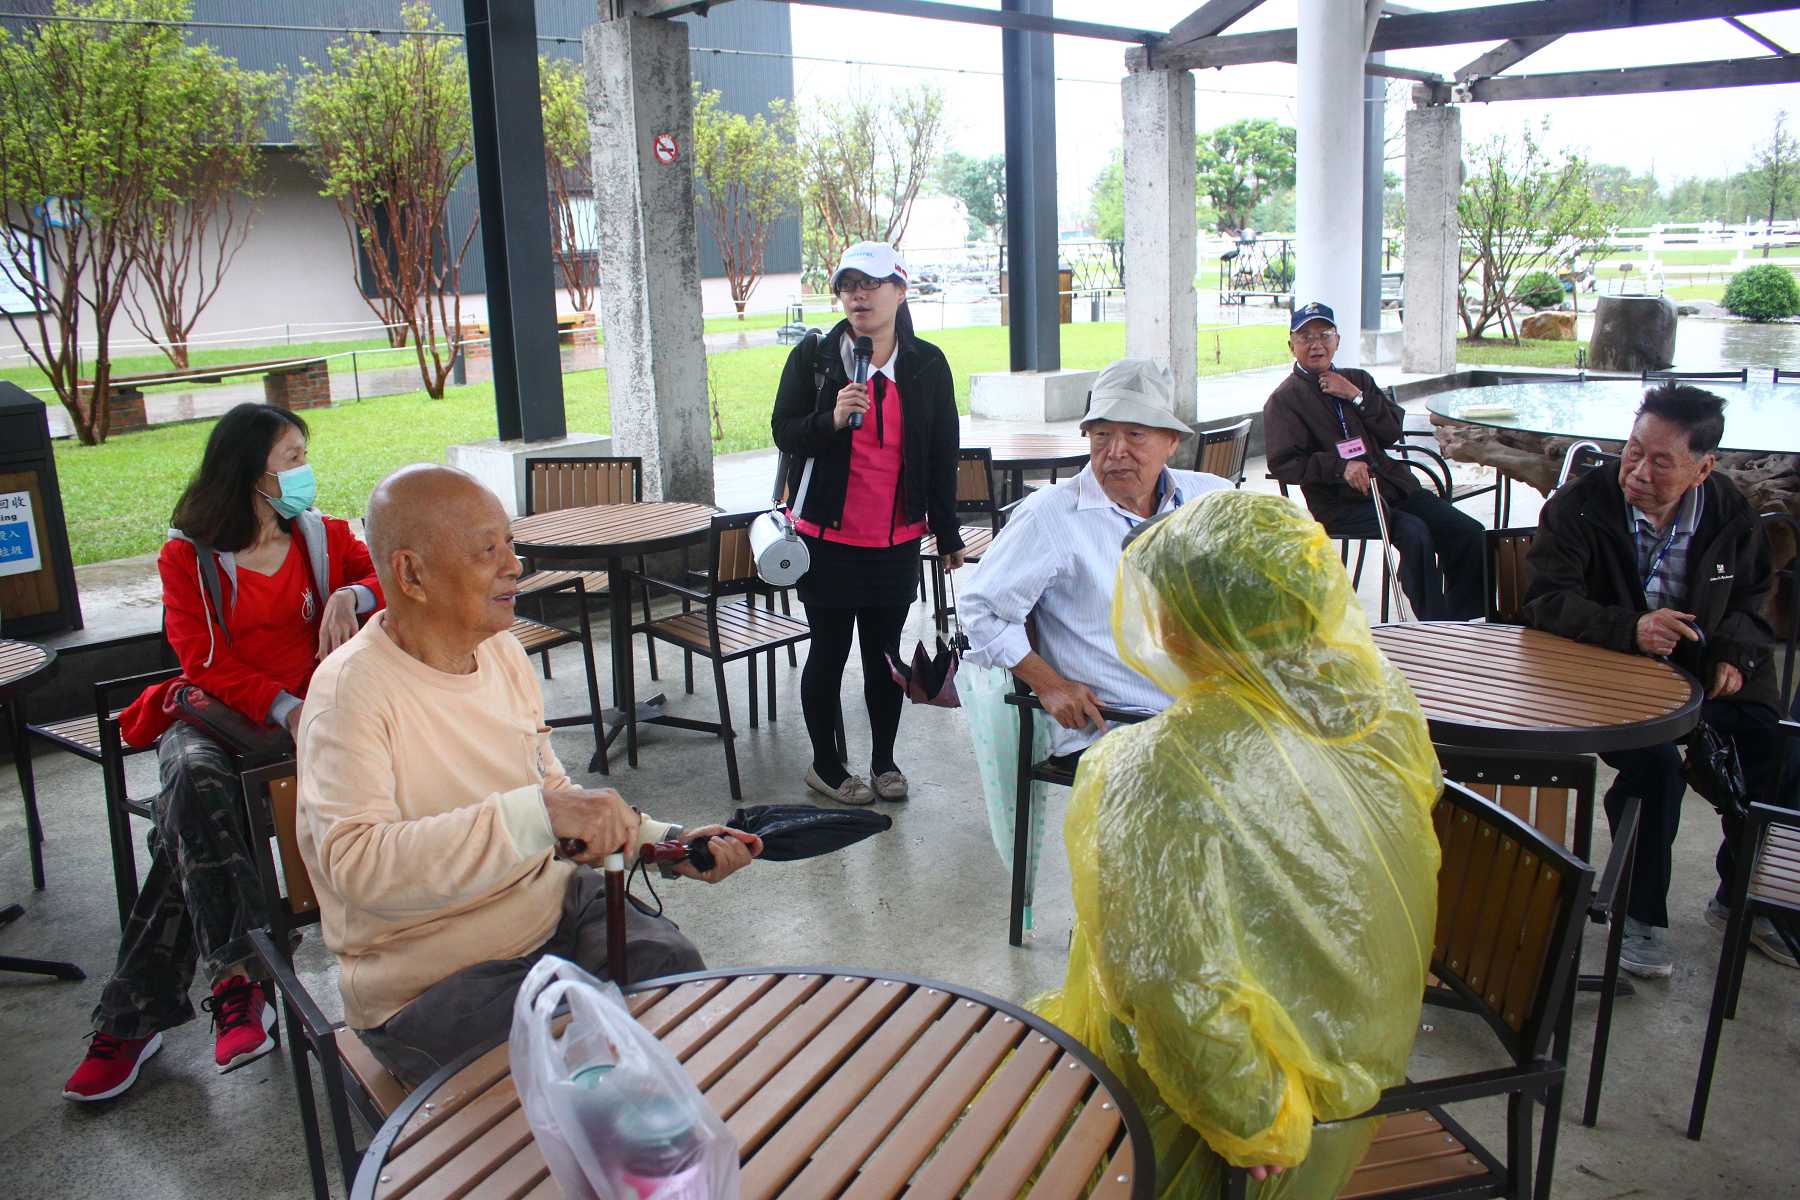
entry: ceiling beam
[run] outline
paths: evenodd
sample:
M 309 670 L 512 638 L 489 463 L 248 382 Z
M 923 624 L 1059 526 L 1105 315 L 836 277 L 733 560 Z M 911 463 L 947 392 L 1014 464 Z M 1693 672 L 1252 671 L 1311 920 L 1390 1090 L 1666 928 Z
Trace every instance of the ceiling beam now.
M 1367 62 L 1364 66 L 1364 74 L 1374 76 L 1410 80 L 1431 84 L 1446 82 L 1441 73 L 1397 66 L 1384 63 Z
M 1522 0 L 1518 3 L 1496 4 L 1453 10 L 1385 16 L 1378 24 L 1370 49 L 1381 52 L 1488 41 L 1542 37 L 1737 16 L 1795 8 L 1794 0 L 1617 0 Z M 1127 66 L 1134 70 L 1145 70 L 1150 63 L 1169 69 L 1216 67 L 1286 60 L 1298 43 L 1295 29 L 1222 36 L 1181 45 L 1165 42 L 1154 45 L 1148 58 L 1143 51 L 1128 51 Z
M 1428 84 L 1414 90 L 1415 97 L 1430 105 L 1452 103 L 1452 88 L 1468 87 L 1467 102 L 1553 99 L 1696 90 L 1800 82 L 1800 57 L 1787 56 L 1665 65 L 1612 70 L 1495 77 L 1470 81 L 1467 85 L 1450 83 Z
M 677 16 L 692 13 L 704 15 L 707 9 L 729 0 L 602 0 L 603 18 L 614 19 L 629 16 L 648 18 Z
M 1459 80 L 1496 75 L 1558 39 L 1553 36 L 1511 39 L 1492 49 L 1454 72 L 1454 77 Z
M 1161 31 L 1072 20 L 1022 12 L 981 9 L 933 0 L 786 0 L 793 4 L 975 24 L 1022 32 L 1043 33 L 1136 43 L 1148 45 L 1165 36 Z
M 1217 35 L 1261 4 L 1264 0 L 1209 0 L 1172 27 L 1167 36 L 1170 42 L 1183 42 Z
M 1735 17 L 1726 17 L 1725 22 L 1777 54 L 1788 55 L 1789 51 L 1771 39 L 1754 29 Z

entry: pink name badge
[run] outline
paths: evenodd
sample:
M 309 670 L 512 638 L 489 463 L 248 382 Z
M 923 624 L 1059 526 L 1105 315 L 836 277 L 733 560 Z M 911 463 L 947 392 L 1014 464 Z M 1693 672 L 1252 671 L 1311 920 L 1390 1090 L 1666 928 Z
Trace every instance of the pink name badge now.
M 1336 443 L 1336 451 L 1341 459 L 1349 460 L 1361 457 L 1366 453 L 1363 438 L 1355 437 Z

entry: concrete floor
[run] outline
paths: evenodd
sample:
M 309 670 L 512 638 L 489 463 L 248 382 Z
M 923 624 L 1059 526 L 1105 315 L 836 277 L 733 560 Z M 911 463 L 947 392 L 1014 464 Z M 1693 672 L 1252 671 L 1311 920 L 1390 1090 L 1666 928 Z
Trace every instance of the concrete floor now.
M 0 974 L 0 1196 L 171 1197 L 228 1194 L 300 1198 L 309 1192 L 288 1059 L 278 1053 L 227 1077 L 215 1074 L 203 1021 L 173 1032 L 134 1090 L 111 1104 L 81 1107 L 60 1099 L 59 1085 L 81 1056 L 90 1012 L 116 952 L 117 929 L 96 768 L 66 755 L 36 758 L 50 888 L 31 893 L 21 809 L 11 771 L 0 772 L 0 897 L 25 904 L 28 916 L 0 936 L 0 952 L 72 959 L 89 971 L 88 981 L 68 984 Z M 1072 916 L 1054 795 L 1050 839 L 1038 888 L 1035 936 L 1024 949 L 1006 945 L 1008 877 L 991 844 L 968 739 L 957 711 L 913 706 L 904 716 L 898 760 L 913 782 L 910 802 L 882 807 L 896 818 L 893 830 L 847 851 L 810 862 L 758 865 L 715 888 L 683 881 L 661 889 L 669 909 L 715 965 L 826 964 L 884 968 L 943 978 L 1021 1002 L 1062 980 Z M 1671 906 L 1678 965 L 1673 979 L 1645 984 L 1618 1005 L 1599 1127 L 1578 1125 L 1596 998 L 1577 1000 L 1573 1074 L 1557 1163 L 1556 1195 L 1567 1197 L 1771 1197 L 1800 1194 L 1792 1079 L 1800 1065 L 1799 976 L 1751 953 L 1739 1019 L 1727 1029 L 1704 1143 L 1682 1138 L 1720 938 L 1698 916 L 1711 887 L 1716 825 L 1705 805 L 1691 797 Z M 653 728 L 645 736 L 639 769 L 619 766 L 609 782 L 648 812 L 691 824 L 724 819 L 731 810 L 720 746 L 702 735 Z M 808 801 L 799 777 L 808 755 L 798 699 L 799 673 L 778 668 L 779 719 L 738 738 L 746 803 Z M 1501 1064 L 1472 1017 L 1426 1010 L 1415 1056 L 1415 1078 Z M 559 650 L 546 701 L 553 716 L 582 704 L 578 650 Z M 339 1007 L 330 955 L 310 936 L 297 955 L 301 971 L 329 1013 Z M 708 719 L 716 712 L 707 675 L 687 697 L 663 655 L 670 710 Z M 584 730 L 561 730 L 555 744 L 579 777 L 593 745 Z M 1486 1137 L 1500 1133 L 1503 1111 L 1493 1103 L 1465 1107 L 1465 1122 Z M 867 763 L 867 731 L 853 714 L 848 728 L 853 770 Z M 153 785 L 154 759 L 141 755 L 130 764 L 134 791 Z M 747 712 L 742 665 L 731 676 L 733 712 Z M 854 715 L 860 687 L 853 654 L 844 693 Z M 906 641 L 928 632 L 928 613 L 915 606 Z M 1602 931 L 1588 927 L 1588 966 L 1597 964 Z M 638 643 L 640 691 L 649 680 Z

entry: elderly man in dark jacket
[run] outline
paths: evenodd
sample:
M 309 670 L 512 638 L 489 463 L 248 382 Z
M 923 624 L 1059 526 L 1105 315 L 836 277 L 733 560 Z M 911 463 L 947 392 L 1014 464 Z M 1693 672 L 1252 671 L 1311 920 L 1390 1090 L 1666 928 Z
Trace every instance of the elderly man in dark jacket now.
M 1268 471 L 1286 485 L 1300 485 L 1309 511 L 1332 536 L 1375 538 L 1381 532 L 1370 492 L 1378 488 L 1387 507 L 1390 538 L 1400 557 L 1400 583 L 1417 615 L 1424 620 L 1467 620 L 1483 615 L 1483 526 L 1419 484 L 1411 469 L 1386 451 L 1403 437 L 1403 414 L 1366 371 L 1334 365 L 1338 336 L 1332 309 L 1315 301 L 1295 309 L 1290 320 L 1290 349 L 1296 362 L 1292 372 L 1269 396 L 1263 412 Z
M 1779 769 L 1778 688 L 1771 650 L 1773 634 L 1761 614 L 1771 585 L 1771 570 L 1756 513 L 1730 481 L 1712 470 L 1724 425 L 1722 399 L 1700 389 L 1671 383 L 1647 391 L 1617 470 L 1597 469 L 1560 489 L 1544 506 L 1530 556 L 1533 577 L 1525 604 L 1525 621 L 1536 628 L 1624 652 L 1667 658 L 1699 678 L 1707 690 L 1702 716 L 1736 743 L 1752 799 L 1772 799 Z M 1620 964 L 1639 976 L 1668 976 L 1674 964 L 1665 939 L 1672 856 L 1685 784 L 1677 745 L 1665 745 L 1601 756 L 1619 772 L 1604 801 L 1609 821 L 1616 825 L 1628 795 L 1639 795 L 1644 805 Z M 1723 929 L 1738 822 L 1724 818 L 1724 837 L 1715 859 L 1720 881 L 1705 917 Z M 1753 943 L 1776 960 L 1795 967 L 1794 954 L 1779 933 L 1762 920 L 1753 932 Z

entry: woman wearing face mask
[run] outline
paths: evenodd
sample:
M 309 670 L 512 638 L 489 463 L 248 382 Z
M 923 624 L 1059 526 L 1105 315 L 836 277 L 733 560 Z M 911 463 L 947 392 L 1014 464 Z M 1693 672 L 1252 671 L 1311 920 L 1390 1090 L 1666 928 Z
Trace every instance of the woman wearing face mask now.
M 807 542 L 811 566 L 797 586 L 813 632 L 800 694 L 814 757 L 804 776 L 807 787 L 846 804 L 906 799 L 908 782 L 892 756 L 904 696 L 889 674 L 884 655 L 899 657 L 899 638 L 917 586 L 921 537 L 935 535 L 945 571 L 960 568 L 965 556 L 954 507 L 960 430 L 951 371 L 940 349 L 915 337 L 906 302 L 907 267 L 888 243 L 864 242 L 849 247 L 830 281 L 847 314 L 826 336 L 804 339 L 788 358 L 771 418 L 775 443 L 787 458 L 796 527 Z M 872 742 L 869 783 L 847 770 L 836 751 L 842 677 L 854 631 L 859 644 Z M 864 383 L 855 382 L 856 342 L 863 337 L 871 344 Z
M 198 470 L 180 499 L 158 565 L 163 585 L 164 633 L 181 665 L 181 677 L 151 687 L 120 715 L 121 734 L 131 746 L 157 745 L 161 780 L 150 868 L 125 927 L 115 970 L 95 1010 L 88 1054 L 63 1088 L 69 1100 L 94 1101 L 117 1096 L 135 1082 L 142 1064 L 161 1047 L 161 1032 L 193 1019 L 189 990 L 197 966 L 204 968 L 212 994 L 201 1006 L 212 1014 L 216 1066 L 226 1073 L 273 1050 L 275 1016 L 261 985 L 247 931 L 265 924 L 259 883 L 243 824 L 238 768 L 228 748 L 164 710 L 164 698 L 176 684 L 190 683 L 252 723 L 295 731 L 303 697 L 318 661 L 356 633 L 359 619 L 382 603 L 370 554 L 345 521 L 316 513 L 305 422 L 282 408 L 244 403 L 224 415 L 212 431 Z

